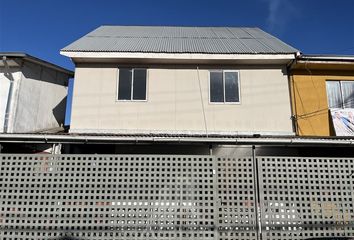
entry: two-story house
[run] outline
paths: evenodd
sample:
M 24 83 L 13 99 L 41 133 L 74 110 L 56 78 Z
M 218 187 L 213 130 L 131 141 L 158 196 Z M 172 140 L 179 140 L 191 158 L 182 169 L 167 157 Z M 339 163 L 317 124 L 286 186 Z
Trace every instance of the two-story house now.
M 0 154 L 0 239 L 8 240 L 39 239 L 161 239 L 206 240 L 269 239 L 273 240 L 296 239 L 351 239 L 354 235 L 353 191 L 354 181 L 353 140 L 296 136 L 292 125 L 297 122 L 296 129 L 311 129 L 298 119 L 303 114 L 315 114 L 317 109 L 342 106 L 345 112 L 351 103 L 346 101 L 352 79 L 348 62 L 318 66 L 313 57 L 298 55 L 298 51 L 257 28 L 161 27 L 139 27 L 105 26 L 97 29 L 62 50 L 62 54 L 71 57 L 76 66 L 70 133 L 50 134 L 0 134 L 0 151 L 3 144 L 4 154 Z M 37 146 L 53 144 L 52 155 L 34 154 L 14 154 L 23 143 Z M 342 69 L 321 77 L 317 67 Z M 309 117 L 309 122 L 317 122 L 317 117 Z M 319 118 L 326 125 L 326 118 Z M 320 108 L 312 108 L 312 102 Z
M 70 133 L 181 134 L 214 135 L 293 135 L 294 131 L 292 122 L 287 65 L 293 61 L 298 53 L 296 49 L 265 32 L 257 28 L 217 27 L 174 27 L 152 26 L 101 26 L 61 50 L 61 54 L 70 57 L 75 64 L 75 80 L 73 94 Z

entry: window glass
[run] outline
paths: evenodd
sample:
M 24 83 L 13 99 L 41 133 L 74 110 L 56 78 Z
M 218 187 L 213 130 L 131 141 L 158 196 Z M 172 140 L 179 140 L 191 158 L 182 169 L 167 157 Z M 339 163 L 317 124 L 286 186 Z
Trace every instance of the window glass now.
M 118 94 L 118 100 L 131 100 L 131 96 L 132 80 L 132 70 L 130 69 L 119 69 L 119 75 Z
M 344 108 L 354 108 L 354 82 L 344 81 L 342 81 L 341 84 L 343 95 Z
M 224 102 L 223 76 L 223 72 L 219 71 L 212 71 L 214 72 L 210 72 L 210 101 L 213 102 Z
M 146 69 L 136 69 L 134 70 L 133 95 L 133 100 L 146 100 Z
M 239 102 L 239 91 L 238 80 L 238 76 L 237 72 L 225 72 L 225 102 Z
M 340 82 L 338 81 L 326 81 L 326 88 L 327 92 L 328 104 L 329 108 L 342 108 L 342 102 L 341 93 Z

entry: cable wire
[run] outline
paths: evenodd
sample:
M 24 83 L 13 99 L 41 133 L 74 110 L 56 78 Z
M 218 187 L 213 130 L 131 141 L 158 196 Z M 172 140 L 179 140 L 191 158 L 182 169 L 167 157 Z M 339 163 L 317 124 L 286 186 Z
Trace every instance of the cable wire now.
M 204 104 L 202 91 L 200 78 L 199 67 L 198 65 L 197 67 L 197 72 L 199 87 L 201 101 L 202 107 L 203 116 L 204 120 L 204 124 L 206 135 L 207 139 L 208 137 L 208 130 L 206 117 Z

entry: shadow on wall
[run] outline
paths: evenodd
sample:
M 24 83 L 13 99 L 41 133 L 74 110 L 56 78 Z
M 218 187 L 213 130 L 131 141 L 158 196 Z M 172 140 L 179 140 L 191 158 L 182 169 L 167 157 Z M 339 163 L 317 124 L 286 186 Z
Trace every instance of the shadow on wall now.
M 55 238 L 55 240 L 81 240 L 83 239 L 76 238 L 69 236 L 62 236 L 64 237 Z
M 58 72 L 55 70 L 42 66 L 32 63 L 26 61 L 26 62 L 23 63 L 22 72 L 25 78 L 29 80 L 45 82 L 57 85 L 66 86 L 68 85 L 67 80 L 65 80 L 65 74 L 63 73 Z
M 335 128 L 334 128 L 331 112 L 329 108 L 328 113 L 329 129 L 330 136 L 336 136 Z
M 65 96 L 53 109 L 52 111 L 55 118 L 59 126 L 64 125 L 65 113 L 67 98 L 67 96 Z

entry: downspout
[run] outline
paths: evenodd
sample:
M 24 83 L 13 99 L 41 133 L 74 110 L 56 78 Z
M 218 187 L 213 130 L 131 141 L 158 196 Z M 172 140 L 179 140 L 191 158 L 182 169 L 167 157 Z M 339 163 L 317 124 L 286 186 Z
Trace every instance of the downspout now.
M 8 133 L 9 129 L 9 123 L 11 111 L 12 111 L 11 106 L 12 104 L 14 79 L 12 74 L 8 65 L 6 56 L 3 56 L 2 60 L 5 68 L 5 76 L 10 80 L 10 84 L 9 89 L 7 101 L 5 112 L 4 124 L 3 129 L 4 129 L 4 133 Z
M 290 62 L 287 66 L 288 79 L 289 83 L 290 100 L 292 115 L 291 113 L 291 118 L 294 132 L 297 136 L 299 134 L 298 129 L 297 117 L 295 93 L 295 85 L 293 76 L 292 72 L 292 68 L 294 64 L 296 64 L 298 56 L 300 56 L 300 53 L 296 53 L 295 55 L 295 59 Z

